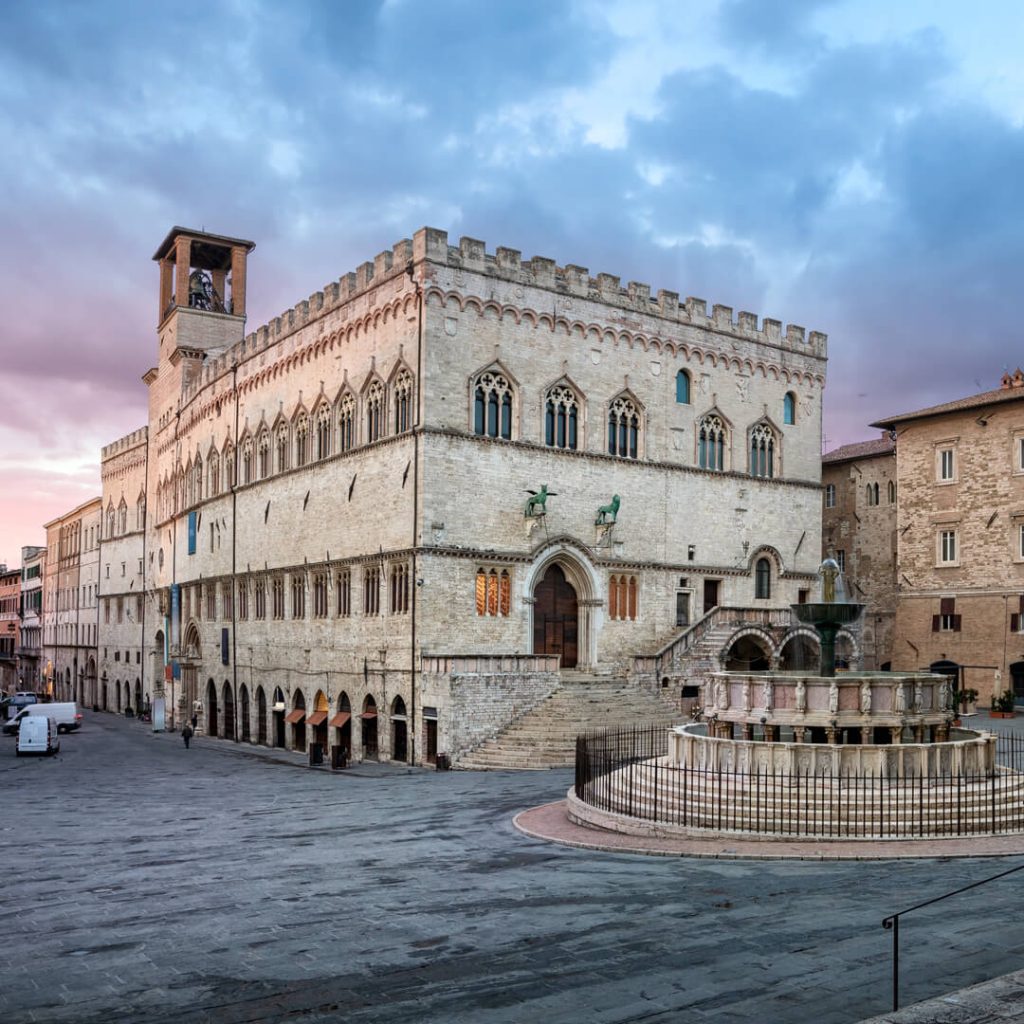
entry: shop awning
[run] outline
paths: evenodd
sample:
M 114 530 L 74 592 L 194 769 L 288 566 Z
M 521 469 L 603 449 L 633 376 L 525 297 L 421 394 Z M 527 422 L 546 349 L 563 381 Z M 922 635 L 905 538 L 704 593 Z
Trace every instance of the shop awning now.
M 312 726 L 318 726 L 326 720 L 327 716 L 327 711 L 315 711 L 310 713 L 306 717 L 306 724 Z
M 298 708 L 300 709 L 294 709 L 285 716 L 285 721 L 291 723 L 297 723 L 303 721 L 306 714 L 305 709 Z
M 329 720 L 328 725 L 332 727 L 342 728 L 351 718 L 351 713 L 347 711 L 344 712 L 340 712 L 335 715 Z
M 377 710 L 369 710 L 363 712 L 360 716 L 363 720 L 371 719 L 375 719 L 377 716 Z

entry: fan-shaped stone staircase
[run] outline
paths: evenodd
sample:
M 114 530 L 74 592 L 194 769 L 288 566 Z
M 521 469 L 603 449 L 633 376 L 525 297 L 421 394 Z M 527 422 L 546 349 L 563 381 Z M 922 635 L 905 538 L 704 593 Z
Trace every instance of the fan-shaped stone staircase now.
M 479 770 L 518 769 L 535 770 L 571 767 L 575 760 L 575 742 L 578 734 L 585 731 L 657 723 L 668 726 L 684 722 L 684 717 L 665 700 L 621 679 L 563 673 L 561 686 L 538 705 L 523 715 L 496 736 L 456 761 L 456 768 Z

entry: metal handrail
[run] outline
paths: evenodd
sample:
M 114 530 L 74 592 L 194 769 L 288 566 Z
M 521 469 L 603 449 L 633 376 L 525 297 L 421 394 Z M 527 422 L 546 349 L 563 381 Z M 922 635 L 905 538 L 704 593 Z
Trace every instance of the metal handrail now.
M 893 940 L 892 986 L 893 996 L 893 1011 L 899 1010 L 899 920 L 902 916 L 1002 878 L 1024 869 L 1024 863 L 1015 867 L 904 909 L 884 918 L 881 927 L 892 932 Z

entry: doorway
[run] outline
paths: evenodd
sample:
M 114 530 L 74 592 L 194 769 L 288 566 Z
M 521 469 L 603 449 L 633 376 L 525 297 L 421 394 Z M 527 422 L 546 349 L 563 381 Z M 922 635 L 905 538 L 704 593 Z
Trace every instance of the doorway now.
M 709 612 L 719 604 L 719 594 L 720 580 L 705 580 L 703 586 L 703 610 L 705 614 Z
M 1020 661 L 1009 664 L 1010 679 L 1016 705 L 1024 704 L 1024 661 Z
M 392 703 L 391 716 L 392 742 L 392 760 L 402 762 L 407 760 L 408 755 L 406 706 L 401 697 L 396 697 Z
M 579 611 L 576 591 L 566 578 L 564 571 L 558 564 L 552 564 L 534 590 L 534 633 L 533 652 L 537 654 L 558 654 L 561 668 L 574 668 L 578 661 L 578 629 Z

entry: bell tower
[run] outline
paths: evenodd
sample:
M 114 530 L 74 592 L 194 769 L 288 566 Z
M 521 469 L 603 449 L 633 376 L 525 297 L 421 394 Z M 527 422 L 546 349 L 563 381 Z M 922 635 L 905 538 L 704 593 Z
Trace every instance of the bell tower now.
M 160 265 L 158 328 L 162 353 L 180 349 L 207 351 L 232 346 L 243 338 L 246 308 L 246 257 L 256 247 L 254 242 L 174 226 L 152 258 Z

